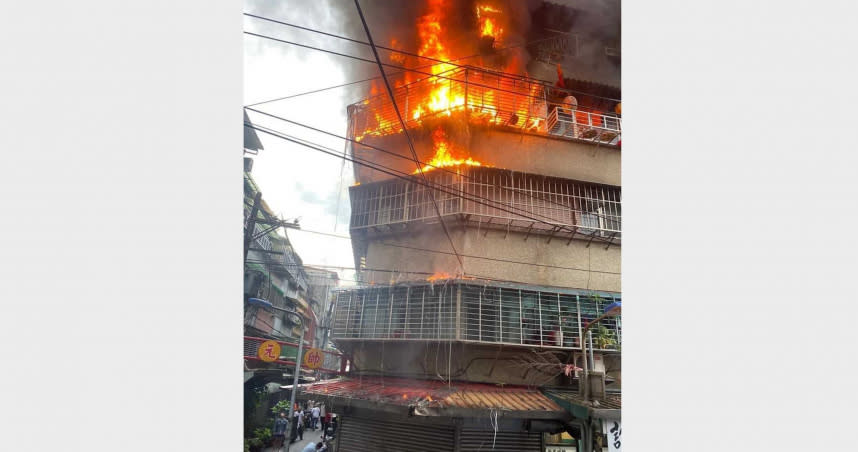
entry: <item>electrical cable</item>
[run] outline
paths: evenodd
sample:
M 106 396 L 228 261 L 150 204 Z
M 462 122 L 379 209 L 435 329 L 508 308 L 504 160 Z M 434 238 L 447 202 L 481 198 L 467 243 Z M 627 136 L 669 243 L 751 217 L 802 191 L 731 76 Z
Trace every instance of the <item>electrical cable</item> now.
M 416 73 L 439 79 L 448 80 L 458 82 L 463 81 L 454 78 L 431 73 L 412 68 L 387 63 L 383 63 L 360 57 L 330 50 L 311 46 L 256 33 L 245 31 L 243 33 L 253 36 L 274 41 L 331 54 L 347 58 L 388 67 Z M 518 96 L 542 100 L 541 97 L 505 89 L 494 86 L 485 85 L 468 81 L 469 86 L 486 88 L 498 92 L 504 92 L 513 94 Z M 493 72 L 493 75 L 500 76 L 517 80 L 529 79 L 534 83 L 544 86 L 545 82 L 541 80 L 520 76 L 513 76 L 501 73 Z M 566 89 L 552 86 L 549 88 L 558 92 L 569 92 Z M 458 66 L 451 63 L 444 63 L 453 66 Z M 466 66 L 458 65 L 462 68 L 467 68 Z M 614 101 L 620 101 L 613 99 L 607 99 Z M 590 96 L 597 97 L 597 96 L 586 94 Z
M 354 139 L 346 137 L 276 115 L 252 108 L 247 108 L 248 110 L 320 133 L 340 139 L 390 155 L 397 158 L 413 161 L 411 158 L 373 145 L 366 144 Z M 508 187 L 497 184 L 492 184 L 492 187 L 518 194 L 526 195 L 533 198 L 568 209 L 577 210 L 571 206 L 538 196 L 513 187 Z M 417 164 L 422 165 L 421 168 L 428 167 L 453 175 L 480 182 L 477 178 L 443 167 L 436 166 L 429 163 L 417 160 Z M 614 216 L 592 212 L 587 212 L 587 214 L 592 216 L 610 221 L 621 221 Z M 505 203 L 493 200 L 489 198 L 477 195 L 471 195 L 477 198 L 485 200 L 489 202 L 498 203 L 514 208 Z M 554 220 L 551 217 L 534 214 L 550 220 Z M 620 201 L 608 201 L 618 203 Z M 596 185 L 605 185 L 603 184 L 593 184 Z
M 620 275 L 620 272 L 616 272 L 593 270 L 586 268 L 569 267 L 545 264 L 541 264 L 482 256 L 465 254 L 459 254 L 463 257 L 484 260 L 514 264 L 538 267 L 580 271 L 585 272 Z M 390 243 L 382 241 L 376 243 L 384 246 L 400 248 L 432 253 L 452 255 L 452 253 L 443 251 Z M 323 232 L 304 229 L 298 231 L 350 240 L 354 240 L 354 237 L 345 236 Z M 303 265 L 309 267 L 354 269 L 354 267 L 341 267 L 326 265 L 300 264 L 280 264 L 288 266 L 296 266 Z
M 386 74 L 380 58 L 358 0 L 355 0 L 355 4 L 377 64 L 396 114 L 402 126 L 415 164 L 418 165 L 418 171 L 425 182 L 429 182 L 421 167 L 419 167 L 419 159 L 410 135 L 407 130 L 407 126 L 398 107 L 394 93 Z M 433 192 L 429 191 L 429 195 L 434 207 L 436 214 L 444 232 L 448 239 L 452 250 L 456 255 L 460 268 L 461 272 L 464 272 L 464 263 L 461 257 L 459 256 L 452 238 L 439 208 Z
M 244 13 L 244 15 L 258 19 L 331 37 L 366 46 L 370 46 L 370 43 L 347 37 L 302 26 L 280 21 L 262 16 L 252 14 L 248 13 Z M 406 51 L 378 45 L 374 47 L 392 52 L 437 62 L 427 66 L 433 66 L 436 64 L 445 64 L 460 68 L 465 67 L 451 62 L 483 55 L 478 54 L 446 61 Z M 503 51 L 514 48 L 523 47 L 545 41 L 556 40 L 558 37 L 550 37 L 519 44 L 499 48 L 494 51 Z M 620 102 L 621 100 L 592 94 L 580 91 L 557 87 L 558 91 L 570 93 L 576 93 L 611 101 Z M 548 84 L 552 83 L 550 81 L 533 78 L 530 79 Z M 327 51 L 324 49 L 317 49 L 321 51 Z
M 245 107 L 250 107 L 278 101 L 285 100 L 302 96 L 339 88 L 347 86 L 381 79 L 381 76 L 374 77 L 327 87 L 280 97 L 247 105 Z M 497 51 L 503 51 L 544 41 L 557 39 L 555 37 L 531 41 L 527 43 L 502 47 L 495 50 Z M 450 64 L 456 61 L 460 61 L 477 57 L 482 56 L 482 54 L 478 53 L 463 57 L 455 58 L 450 60 L 444 64 Z M 432 77 L 424 77 L 405 84 L 400 87 L 406 87 L 426 80 Z M 413 69 L 422 69 L 434 66 L 436 64 L 427 64 L 425 65 L 417 66 Z M 405 73 L 407 71 L 396 71 L 389 74 L 391 76 Z M 593 95 L 582 92 L 577 92 L 581 94 Z
M 516 215 L 525 219 L 550 226 L 554 230 L 564 230 L 574 233 L 578 233 L 578 227 L 553 223 L 533 217 L 529 213 L 512 207 L 511 210 L 499 206 L 507 206 L 509 204 L 474 195 L 465 195 L 461 192 L 447 190 L 444 186 L 431 182 L 424 182 L 414 179 L 413 174 L 406 173 L 380 164 L 372 163 L 368 160 L 357 157 L 350 158 L 341 156 L 337 152 L 323 146 L 301 139 L 284 134 L 273 129 L 245 123 L 245 126 L 262 132 L 312 149 L 338 158 L 342 158 L 388 175 L 447 194 L 504 212 Z M 538 214 L 532 214 L 550 220 L 554 219 Z M 587 235 L 581 232 L 582 236 Z
M 268 100 L 246 105 L 246 107 L 258 106 L 259 105 L 302 96 L 316 93 L 352 85 L 374 80 L 378 78 L 378 77 L 371 78 L 355 81 L 342 84 L 314 90 L 295 94 Z

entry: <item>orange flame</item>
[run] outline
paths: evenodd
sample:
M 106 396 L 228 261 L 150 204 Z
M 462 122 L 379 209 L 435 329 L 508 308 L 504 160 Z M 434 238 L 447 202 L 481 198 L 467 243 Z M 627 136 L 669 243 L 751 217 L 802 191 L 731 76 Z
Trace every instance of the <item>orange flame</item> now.
M 482 166 L 480 162 L 474 160 L 470 157 L 464 158 L 454 158 L 452 146 L 443 130 L 439 127 L 433 132 L 432 136 L 435 153 L 432 159 L 422 169 L 423 173 L 433 169 L 461 165 L 463 164 L 471 166 Z M 420 170 L 415 170 L 412 174 L 419 174 Z
M 427 394 L 426 397 L 427 400 L 431 402 L 432 401 L 433 401 L 432 397 L 430 397 L 432 396 Z
M 494 38 L 496 42 L 500 42 L 504 29 L 498 26 L 496 15 L 501 14 L 501 10 L 495 8 L 488 5 L 477 5 L 476 10 L 477 16 L 479 23 L 480 32 L 482 37 L 490 36 Z M 494 18 L 490 16 L 495 16 Z
M 445 272 L 437 272 L 427 278 L 427 281 L 434 281 L 444 279 L 451 279 L 452 277 L 451 275 Z
M 425 0 L 423 14 L 417 18 L 415 25 L 417 36 L 417 55 L 438 60 L 426 74 L 416 75 L 408 71 L 395 81 L 397 88 L 407 87 L 396 92 L 397 101 L 404 110 L 403 119 L 410 123 L 423 122 L 430 118 L 450 116 L 455 112 L 462 112 L 465 119 L 469 122 L 506 126 L 532 131 L 541 131 L 545 127 L 536 116 L 546 117 L 544 113 L 533 107 L 529 99 L 539 97 L 538 85 L 534 84 L 527 90 L 514 86 L 513 90 L 521 91 L 520 95 L 509 95 L 508 90 L 496 91 L 487 87 L 498 82 L 496 77 L 477 72 L 469 73 L 471 88 L 465 88 L 463 81 L 437 77 L 455 76 L 452 70 L 458 67 L 448 62 L 459 51 L 466 51 L 456 45 L 449 27 L 454 21 L 450 14 L 455 8 L 449 7 L 450 0 Z M 363 103 L 371 102 L 378 110 L 365 112 L 361 131 L 355 131 L 356 140 L 361 141 L 367 136 L 383 136 L 402 132 L 402 123 L 384 107 L 386 100 L 381 84 L 376 81 L 371 86 L 372 101 L 368 99 Z M 482 37 L 492 37 L 496 46 L 500 44 L 510 20 L 507 15 L 493 0 L 479 0 L 475 7 L 478 31 Z M 460 158 L 447 140 L 435 140 L 433 135 L 435 158 L 431 161 L 432 166 L 477 165 L 481 164 L 469 158 Z M 515 52 L 506 63 L 506 72 L 519 72 L 523 67 Z M 402 54 L 392 53 L 390 59 L 403 65 L 414 65 L 417 58 L 402 58 Z M 392 38 L 389 45 L 395 49 L 404 49 L 402 39 Z M 413 84 L 418 78 L 424 81 Z M 423 170 L 432 170 L 431 165 Z
M 406 394 L 402 394 L 402 398 L 403 400 L 407 399 L 407 395 Z

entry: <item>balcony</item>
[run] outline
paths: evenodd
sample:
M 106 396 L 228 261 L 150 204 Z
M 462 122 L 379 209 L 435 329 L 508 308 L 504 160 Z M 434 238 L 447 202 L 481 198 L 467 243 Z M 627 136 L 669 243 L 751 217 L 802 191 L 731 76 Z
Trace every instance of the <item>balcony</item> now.
M 437 215 L 430 194 L 430 189 L 442 215 L 457 217 L 481 228 L 493 228 L 569 238 L 577 237 L 617 243 L 621 238 L 621 191 L 619 187 L 601 185 L 485 167 L 460 167 L 454 172 L 435 170 L 425 173 L 429 182 L 439 188 L 431 189 L 422 184 L 422 179 L 415 175 L 411 180 L 394 179 L 351 187 L 351 232 L 355 235 L 392 232 L 407 227 L 408 223 L 437 221 Z
M 335 306 L 331 337 L 338 342 L 383 340 L 406 341 L 449 341 L 561 349 L 580 349 L 583 326 L 600 315 L 606 305 L 621 299 L 619 294 L 596 294 L 573 290 L 567 291 L 534 290 L 502 284 L 486 285 L 466 280 L 448 280 L 434 283 L 424 282 L 381 287 L 373 286 L 335 292 Z M 621 342 L 621 321 L 618 317 L 604 320 L 593 329 L 593 348 L 598 351 L 619 351 Z
M 408 128 L 414 128 L 426 122 L 447 117 L 455 117 L 468 123 L 508 129 L 515 131 L 616 146 L 621 140 L 621 120 L 616 113 L 581 106 L 573 113 L 565 114 L 558 98 L 551 97 L 552 87 L 539 80 L 472 67 L 461 67 L 397 87 L 394 91 L 394 97 Z M 359 141 L 366 137 L 390 135 L 402 132 L 402 126 L 386 92 L 349 106 L 350 136 Z

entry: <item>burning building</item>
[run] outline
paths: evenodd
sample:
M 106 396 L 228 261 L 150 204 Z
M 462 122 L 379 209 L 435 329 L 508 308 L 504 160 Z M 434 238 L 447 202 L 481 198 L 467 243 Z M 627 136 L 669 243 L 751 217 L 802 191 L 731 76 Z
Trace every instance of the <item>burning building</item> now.
M 416 55 L 390 52 L 389 61 L 415 70 L 392 75 L 393 100 L 379 81 L 365 99 L 348 107 L 350 154 L 355 161 L 355 186 L 350 188 L 352 250 L 363 285 L 336 292 L 330 337 L 351 362 L 345 378 L 308 387 L 309 397 L 324 398 L 345 412 L 337 450 L 488 450 L 543 451 L 562 432 L 585 440 L 578 444 L 588 451 L 599 436 L 600 419 L 619 419 L 621 321 L 619 317 L 603 320 L 584 334 L 586 326 L 620 298 L 621 199 L 620 156 L 622 126 L 619 83 L 619 1 L 609 15 L 567 5 L 532 2 L 426 0 L 411 21 L 413 34 L 390 38 L 389 48 L 417 51 Z M 598 377 L 588 399 L 578 393 L 584 349 L 592 355 L 592 373 Z M 605 21 L 603 33 L 586 20 L 589 16 Z M 579 450 L 577 446 L 556 446 L 551 450 Z

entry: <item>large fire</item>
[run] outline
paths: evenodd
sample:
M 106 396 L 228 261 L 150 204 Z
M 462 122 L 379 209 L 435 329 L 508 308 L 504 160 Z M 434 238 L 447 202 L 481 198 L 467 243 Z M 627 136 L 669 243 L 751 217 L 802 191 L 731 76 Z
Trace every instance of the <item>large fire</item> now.
M 502 12 L 502 11 L 489 5 L 477 5 L 476 10 L 481 36 L 485 37 L 489 36 L 493 38 L 496 45 L 500 43 L 503 33 L 503 28 L 499 27 L 497 23 L 499 16 Z
M 423 173 L 429 171 L 435 168 L 439 168 L 462 165 L 463 164 L 471 166 L 481 166 L 480 162 L 474 160 L 470 157 L 463 158 L 454 156 L 453 146 L 442 128 L 438 127 L 432 134 L 433 146 L 435 150 L 435 154 L 431 160 L 422 169 Z M 420 170 L 415 170 L 413 174 L 418 174 Z
M 416 20 L 417 55 L 439 61 L 406 57 L 391 51 L 391 61 L 406 66 L 419 69 L 422 73 L 407 71 L 394 82 L 396 103 L 403 112 L 403 119 L 409 128 L 425 124 L 433 118 L 453 117 L 474 124 L 510 127 L 538 132 L 546 117 L 544 106 L 534 105 L 541 96 L 540 85 L 510 74 L 462 68 L 449 63 L 453 58 L 473 54 L 476 42 L 481 39 L 490 41 L 493 49 L 501 48 L 506 28 L 510 22 L 503 7 L 490 0 L 479 0 L 474 6 L 476 31 L 466 31 L 453 29 L 459 18 L 449 0 L 425 0 L 424 12 Z M 362 116 L 365 120 L 355 132 L 355 140 L 360 141 L 366 136 L 383 136 L 402 132 L 402 124 L 395 115 L 380 84 L 374 83 L 368 100 L 364 104 L 366 109 Z M 435 155 L 423 170 L 431 170 L 432 166 L 481 165 L 459 149 L 454 149 L 449 141 L 436 133 L 432 135 Z M 502 71 L 515 73 L 519 67 L 514 58 L 510 58 Z M 403 40 L 392 38 L 390 43 L 391 48 L 404 49 Z

